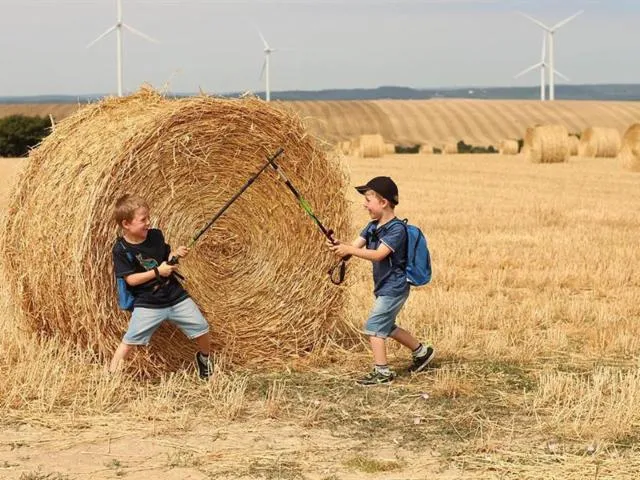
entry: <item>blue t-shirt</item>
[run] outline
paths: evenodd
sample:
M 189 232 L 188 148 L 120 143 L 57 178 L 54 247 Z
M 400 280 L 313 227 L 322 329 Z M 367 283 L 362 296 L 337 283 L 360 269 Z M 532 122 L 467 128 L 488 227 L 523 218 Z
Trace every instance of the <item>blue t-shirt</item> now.
M 380 262 L 373 262 L 374 296 L 399 296 L 407 293 L 410 287 L 406 280 L 405 266 L 406 260 L 406 228 L 399 219 L 395 218 L 378 228 L 378 221 L 370 222 L 359 235 L 366 240 L 366 249 L 377 250 L 382 242 L 393 251 Z

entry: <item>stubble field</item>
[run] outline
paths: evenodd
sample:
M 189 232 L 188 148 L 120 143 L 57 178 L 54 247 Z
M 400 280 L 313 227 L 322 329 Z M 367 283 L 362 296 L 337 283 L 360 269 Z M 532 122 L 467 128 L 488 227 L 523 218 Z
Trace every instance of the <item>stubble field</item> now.
M 136 478 L 403 479 L 448 478 L 634 478 L 640 466 L 637 443 L 640 424 L 640 326 L 639 250 L 637 244 L 640 177 L 622 169 L 614 159 L 573 159 L 567 164 L 534 165 L 517 156 L 410 156 L 344 160 L 354 186 L 376 175 L 391 175 L 401 188 L 397 214 L 422 227 L 428 237 L 434 266 L 434 282 L 414 291 L 398 322 L 424 340 L 432 341 L 438 353 L 434 368 L 413 377 L 401 373 L 408 361 L 407 353 L 391 347 L 391 364 L 401 375 L 393 385 L 363 390 L 352 381 L 371 366 L 367 349 L 323 351 L 274 371 L 238 370 L 223 365 L 213 383 L 199 384 L 188 371 L 146 384 L 123 376 L 107 377 L 89 352 L 76 352 L 60 339 L 38 342 L 17 326 L 5 291 L 2 296 L 0 327 L 0 479 Z M 353 262 L 349 269 L 350 319 L 360 324 L 372 301 L 369 265 Z M 9 186 L 24 160 L 1 160 L 0 210 L 5 211 Z M 343 237 L 354 235 L 368 220 L 355 190 L 351 195 L 355 224 Z

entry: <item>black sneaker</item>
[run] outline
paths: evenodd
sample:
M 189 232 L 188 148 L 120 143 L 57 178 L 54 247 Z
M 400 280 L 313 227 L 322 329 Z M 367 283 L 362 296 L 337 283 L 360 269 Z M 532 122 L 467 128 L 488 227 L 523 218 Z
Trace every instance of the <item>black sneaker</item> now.
M 413 357 L 413 362 L 408 368 L 408 372 L 412 373 L 416 373 L 421 371 L 432 361 L 435 356 L 435 350 L 430 346 L 428 346 L 424 355 L 417 357 Z
M 376 368 L 374 370 L 362 378 L 357 381 L 358 385 L 369 386 L 392 383 L 395 377 L 394 373 L 390 371 L 390 373 L 386 375 L 380 372 Z
M 203 379 L 208 379 L 213 373 L 213 366 L 210 357 L 206 357 L 205 361 L 198 351 L 195 355 L 195 360 L 200 378 Z

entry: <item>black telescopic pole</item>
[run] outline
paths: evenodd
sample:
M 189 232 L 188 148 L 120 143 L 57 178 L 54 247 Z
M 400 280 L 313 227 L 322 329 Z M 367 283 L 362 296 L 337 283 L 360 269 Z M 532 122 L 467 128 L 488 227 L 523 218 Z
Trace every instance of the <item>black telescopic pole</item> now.
M 314 213 L 310 205 L 297 190 L 286 176 L 274 159 L 271 164 L 288 188 L 293 194 L 302 208 L 311 218 L 323 234 L 334 246 L 336 243 L 333 230 L 326 228 Z M 346 262 L 352 257 L 349 255 L 342 258 L 339 263 L 330 269 L 328 273 L 332 282 L 337 285 L 341 284 L 344 280 L 346 268 Z M 335 275 L 336 269 L 338 273 L 337 279 Z
M 200 231 L 195 234 L 188 244 L 188 248 L 191 248 L 198 240 L 222 215 L 252 184 L 269 166 L 272 166 L 273 162 L 284 152 L 284 148 L 279 148 L 274 155 L 269 158 L 267 162 L 263 165 L 259 171 L 255 174 L 243 185 L 239 191 L 234 194 Z M 179 262 L 179 258 L 175 256 L 166 262 L 170 265 L 174 265 Z

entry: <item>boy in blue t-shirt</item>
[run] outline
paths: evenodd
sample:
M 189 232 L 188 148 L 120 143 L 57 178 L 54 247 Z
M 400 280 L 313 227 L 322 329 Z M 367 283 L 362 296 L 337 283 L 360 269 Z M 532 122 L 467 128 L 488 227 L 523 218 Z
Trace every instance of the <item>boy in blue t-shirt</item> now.
M 422 344 L 407 331 L 395 325 L 396 318 L 409 296 L 410 286 L 407 282 L 405 269 L 406 263 L 407 235 L 405 227 L 401 221 L 395 217 L 395 207 L 398 203 L 398 188 L 391 178 L 382 176 L 373 178 L 365 185 L 355 188 L 358 192 L 364 195 L 364 206 L 373 220 L 362 230 L 359 237 L 349 245 L 338 241 L 334 244 L 328 243 L 329 248 L 340 258 L 349 255 L 371 261 L 373 265 L 373 273 L 375 301 L 371 312 L 364 326 L 364 333 L 369 336 L 375 364 L 373 371 L 357 382 L 363 385 L 375 385 L 393 382 L 395 375 L 388 366 L 385 339 L 390 337 L 412 351 L 413 361 L 408 370 L 412 372 L 418 372 L 424 369 L 434 357 L 435 351 L 432 346 Z

